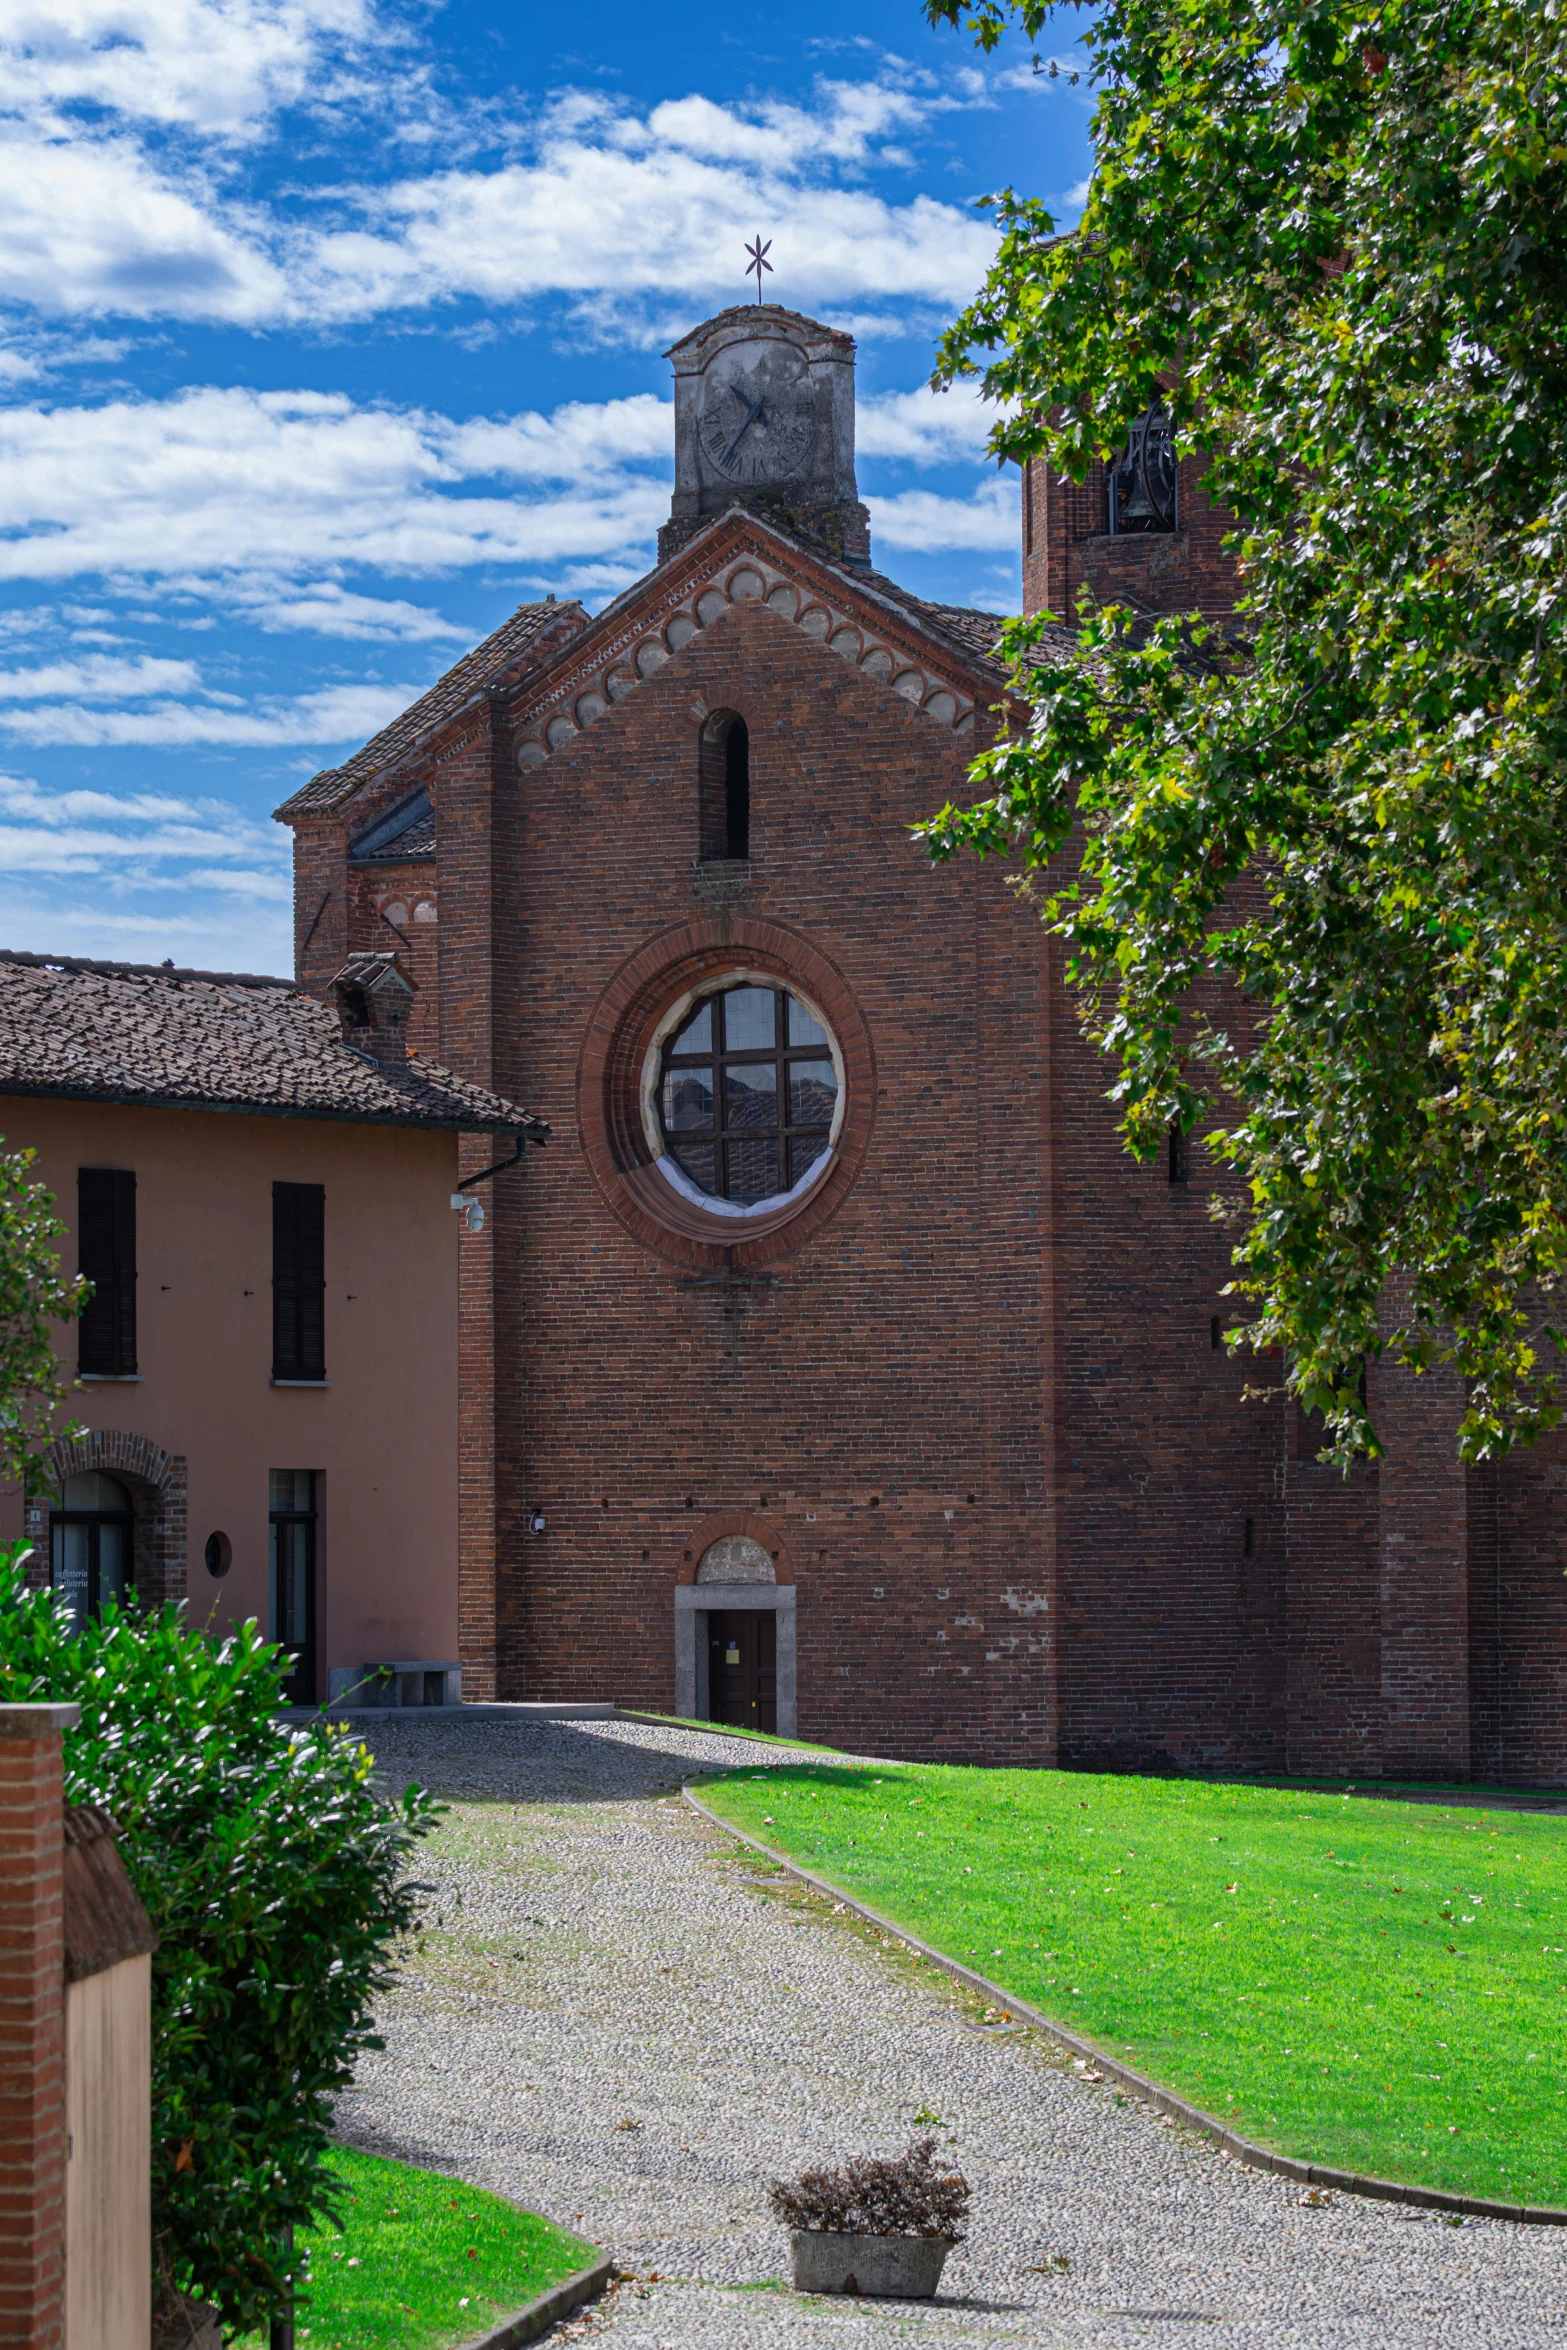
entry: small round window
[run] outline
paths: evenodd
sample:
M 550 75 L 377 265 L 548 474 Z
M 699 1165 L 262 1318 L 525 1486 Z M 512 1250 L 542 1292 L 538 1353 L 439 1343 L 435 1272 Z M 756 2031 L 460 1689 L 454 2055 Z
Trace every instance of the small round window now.
M 664 1038 L 658 1075 L 657 1112 L 663 1170 L 678 1189 L 730 1214 L 759 1212 L 801 1192 L 823 1171 L 837 1133 L 842 1093 L 839 1054 L 818 1013 L 797 994 L 747 979 L 711 992 L 679 1009 Z

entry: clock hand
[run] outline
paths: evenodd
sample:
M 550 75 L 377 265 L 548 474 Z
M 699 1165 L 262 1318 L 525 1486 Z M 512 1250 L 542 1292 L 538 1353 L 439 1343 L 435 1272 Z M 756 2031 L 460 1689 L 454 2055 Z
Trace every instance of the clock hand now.
M 722 462 L 726 464 L 731 462 L 741 442 L 752 425 L 764 414 L 766 407 L 766 397 L 765 392 L 749 412 L 724 455 Z

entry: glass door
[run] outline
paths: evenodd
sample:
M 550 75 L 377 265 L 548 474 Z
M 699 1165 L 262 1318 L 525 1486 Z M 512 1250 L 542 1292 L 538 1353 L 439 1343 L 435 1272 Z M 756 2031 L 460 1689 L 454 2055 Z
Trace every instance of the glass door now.
M 270 1635 L 279 1645 L 292 1652 L 292 1665 L 282 1685 L 286 1703 L 312 1705 L 317 1696 L 316 1473 L 302 1470 L 274 1470 L 269 1473 L 270 1571 Z
M 129 1495 L 116 1480 L 97 1472 L 87 1472 L 64 1481 L 59 1506 L 50 1513 L 51 1582 L 69 1607 L 73 1629 L 78 1629 L 111 1601 L 123 1605 L 132 1587 L 134 1519 Z

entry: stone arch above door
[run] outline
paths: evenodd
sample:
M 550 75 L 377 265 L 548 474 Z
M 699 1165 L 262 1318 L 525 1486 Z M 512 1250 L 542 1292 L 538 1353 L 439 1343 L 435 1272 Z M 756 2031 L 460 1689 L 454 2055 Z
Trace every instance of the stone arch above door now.
M 147 1437 L 120 1430 L 89 1430 L 72 1439 L 61 1438 L 43 1451 L 38 1479 L 26 1503 L 26 1532 L 34 1551 L 27 1570 L 29 1583 L 37 1587 L 48 1583 L 50 1567 L 50 1496 L 67 1477 L 96 1470 L 116 1478 L 129 1489 L 135 1514 L 134 1577 L 138 1599 L 151 1607 L 186 1597 L 187 1503 L 187 1463 L 185 1457 L 169 1454 Z
M 772 1558 L 760 1542 L 742 1532 L 722 1536 L 708 1545 L 695 1567 L 696 1584 L 753 1585 L 773 1585 L 777 1580 Z

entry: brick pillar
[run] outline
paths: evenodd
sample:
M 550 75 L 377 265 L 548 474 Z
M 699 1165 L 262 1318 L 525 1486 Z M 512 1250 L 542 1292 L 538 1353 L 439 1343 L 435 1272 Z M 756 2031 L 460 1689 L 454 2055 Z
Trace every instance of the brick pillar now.
M 1468 1473 L 1457 1452 L 1457 1429 L 1463 1406 L 1459 1382 L 1450 1374 L 1434 1372 L 1420 1377 L 1385 1362 L 1372 1368 L 1369 1401 L 1384 1451 L 1378 1476 L 1384 1776 L 1466 1779 L 1470 1776 L 1469 1519 Z
M 64 2335 L 65 2102 L 62 1734 L 80 1718 L 75 1704 L 0 1704 L 0 2350 L 62 2350 Z

